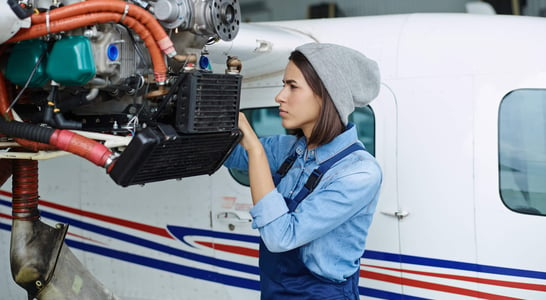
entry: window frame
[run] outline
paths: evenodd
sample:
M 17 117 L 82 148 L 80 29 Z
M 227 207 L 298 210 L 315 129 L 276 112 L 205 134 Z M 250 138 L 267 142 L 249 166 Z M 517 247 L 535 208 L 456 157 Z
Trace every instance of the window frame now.
M 355 113 L 361 113 L 364 117 L 368 116 L 371 117 L 372 128 L 370 129 L 372 141 L 365 142 L 364 137 L 368 137 L 364 133 L 363 129 L 359 127 L 360 123 L 355 123 L 359 136 L 359 140 L 363 142 L 367 151 L 375 157 L 376 131 L 376 126 L 375 113 L 370 105 L 363 107 L 357 107 L 353 113 L 349 117 L 349 122 L 354 122 Z M 269 110 L 278 111 L 278 106 L 270 106 L 266 107 L 258 107 L 241 109 L 247 118 L 252 128 L 255 130 L 258 137 L 269 136 L 267 135 L 260 134 L 259 130 L 256 132 L 256 127 L 253 121 L 253 117 L 249 114 L 254 111 Z M 239 170 L 231 168 L 228 168 L 229 173 L 235 181 L 244 186 L 249 186 L 248 173 L 246 170 Z M 280 132 L 268 135 L 281 134 L 289 134 L 285 128 L 283 133 Z M 278 120 L 278 124 L 282 123 L 279 115 Z
M 498 137 L 497 141 L 498 153 L 498 190 L 501 201 L 507 208 L 516 213 L 542 216 L 546 216 L 546 210 L 532 203 L 536 201 L 531 201 L 531 194 L 540 194 L 529 189 L 529 179 L 532 174 L 528 170 L 529 165 L 533 171 L 538 168 L 538 176 L 546 178 L 546 158 L 542 161 L 537 160 L 535 165 L 532 165 L 534 161 L 521 155 L 523 151 L 528 151 L 527 144 L 517 143 L 513 140 L 520 139 L 533 140 L 529 138 L 539 130 L 527 125 L 533 121 L 542 121 L 543 125 L 542 133 L 546 133 L 546 98 L 546 89 L 529 89 L 518 89 L 511 91 L 504 96 L 499 105 L 498 112 Z M 543 114 L 543 118 L 533 119 L 533 115 L 525 114 L 525 118 L 516 119 L 518 123 L 509 123 L 510 118 L 514 119 L 520 116 L 525 109 L 530 110 L 528 106 L 523 106 L 532 100 L 537 101 L 543 101 L 543 110 L 539 112 Z M 509 131 L 515 127 L 519 127 L 521 131 L 517 133 L 510 135 Z M 541 205 L 546 207 L 546 190 L 543 197 L 537 200 L 545 203 Z M 520 109 L 520 115 L 516 115 L 518 112 L 502 110 L 514 108 Z M 546 152 L 546 141 L 543 140 L 544 149 Z M 526 185 L 527 191 L 524 191 L 521 185 Z M 536 92 L 541 94 L 536 95 L 530 95 Z M 534 112 L 539 110 L 535 107 L 533 107 Z M 518 168 L 517 165 L 525 167 Z M 527 206 L 521 204 L 526 202 Z M 526 137 L 522 132 L 527 133 Z M 525 94 L 520 96 L 520 92 Z M 542 163 L 543 168 L 541 168 L 540 163 Z M 526 132 L 534 132 L 530 134 Z M 519 104 L 519 106 L 512 107 Z

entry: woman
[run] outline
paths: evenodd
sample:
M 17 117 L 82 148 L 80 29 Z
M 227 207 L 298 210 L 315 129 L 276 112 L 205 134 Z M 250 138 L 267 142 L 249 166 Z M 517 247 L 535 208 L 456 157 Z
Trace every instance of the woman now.
M 239 118 L 239 127 L 244 135 L 240 143 L 224 164 L 229 168 L 248 169 L 251 193 L 254 206 L 250 212 L 253 218 L 253 227 L 258 229 L 261 237 L 260 252 L 260 282 L 262 299 L 359 299 L 358 284 L 360 259 L 364 251 L 366 237 L 377 202 L 381 181 L 381 170 L 375 159 L 366 151 L 358 140 L 355 126 L 348 123 L 348 116 L 356 106 L 365 106 L 377 96 L 379 89 L 379 71 L 376 63 L 358 52 L 342 46 L 331 44 L 310 43 L 299 47 L 290 55 L 283 79 L 283 87 L 275 99 L 278 104 L 283 128 L 298 130 L 298 135 L 283 135 L 259 139 L 242 113 Z

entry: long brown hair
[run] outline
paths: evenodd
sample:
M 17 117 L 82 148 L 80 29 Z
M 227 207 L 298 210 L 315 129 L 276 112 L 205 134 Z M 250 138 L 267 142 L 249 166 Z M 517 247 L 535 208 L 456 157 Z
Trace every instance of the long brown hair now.
M 315 95 L 316 94 L 322 100 L 320 114 L 318 119 L 307 142 L 308 145 L 320 145 L 327 144 L 344 131 L 345 127 L 342 122 L 335 106 L 331 98 L 322 81 L 311 64 L 301 52 L 297 51 L 293 51 L 289 57 L 289 60 L 295 64 L 302 73 L 307 83 Z M 303 132 L 299 129 L 298 136 L 302 136 Z

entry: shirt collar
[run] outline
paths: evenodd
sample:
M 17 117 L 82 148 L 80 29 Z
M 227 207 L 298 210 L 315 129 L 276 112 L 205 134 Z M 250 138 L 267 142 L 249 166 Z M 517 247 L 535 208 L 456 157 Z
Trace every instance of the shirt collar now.
M 351 145 L 352 144 L 359 140 L 358 139 L 356 128 L 353 123 L 349 123 L 345 131 L 333 139 L 330 143 L 320 146 L 315 149 L 315 158 L 317 163 L 319 164 L 327 160 Z M 296 154 L 300 157 L 305 154 L 307 146 L 306 139 L 301 137 L 297 142 L 296 147 Z

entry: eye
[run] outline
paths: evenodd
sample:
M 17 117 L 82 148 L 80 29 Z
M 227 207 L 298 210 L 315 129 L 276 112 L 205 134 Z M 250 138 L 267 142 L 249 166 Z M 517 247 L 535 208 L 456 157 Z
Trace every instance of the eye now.
M 283 79 L 283 87 L 287 87 L 285 86 L 288 85 L 290 89 L 294 89 L 298 88 L 297 83 L 293 80 L 288 80 L 284 81 Z
M 296 85 L 292 84 L 283 83 L 282 88 L 283 86 L 283 88 L 287 86 L 291 89 L 296 89 L 297 87 Z

